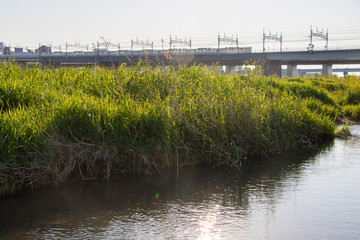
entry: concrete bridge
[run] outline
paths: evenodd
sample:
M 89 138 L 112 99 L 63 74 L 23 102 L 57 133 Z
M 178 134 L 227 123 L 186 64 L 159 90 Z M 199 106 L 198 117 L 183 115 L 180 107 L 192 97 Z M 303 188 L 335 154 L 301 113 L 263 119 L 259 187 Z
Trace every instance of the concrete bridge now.
M 59 53 L 26 53 L 20 54 L 0 55 L 0 60 L 12 60 L 24 64 L 33 63 L 59 65 L 91 65 L 95 64 L 116 67 L 122 64 L 134 65 L 141 59 L 155 65 L 198 64 L 210 65 L 217 64 L 226 66 L 227 71 L 231 71 L 236 66 L 257 62 L 262 64 L 266 75 L 276 74 L 280 77 L 282 72 L 281 65 L 287 65 L 287 76 L 296 77 L 298 74 L 297 65 L 322 65 L 322 74 L 329 75 L 333 74 L 332 65 L 337 64 L 360 64 L 360 49 L 335 50 L 313 51 L 297 51 L 275 52 L 262 52 L 254 53 L 250 52 L 222 51 L 212 48 L 206 48 L 202 49 L 172 50 L 127 51 L 129 50 L 109 52 L 81 52 Z

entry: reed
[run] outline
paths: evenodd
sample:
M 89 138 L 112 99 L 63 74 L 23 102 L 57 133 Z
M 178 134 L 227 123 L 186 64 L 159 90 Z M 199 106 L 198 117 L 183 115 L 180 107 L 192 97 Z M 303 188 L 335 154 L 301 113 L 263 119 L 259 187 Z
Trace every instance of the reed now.
M 317 79 L 314 85 L 310 79 L 280 79 L 264 77 L 258 74 L 244 74 L 225 75 L 201 66 L 155 68 L 140 62 L 135 67 L 122 66 L 116 69 L 109 69 L 98 67 L 81 69 L 71 68 L 21 68 L 12 63 L 0 65 L 0 75 L 2 80 L 0 86 L 1 100 L 0 131 L 1 135 L 0 150 L 1 159 L 0 166 L 0 196 L 8 195 L 23 189 L 59 184 L 70 177 L 85 179 L 102 178 L 108 179 L 112 173 L 152 174 L 164 168 L 204 162 L 213 166 L 223 165 L 238 166 L 252 158 L 271 155 L 315 145 L 323 141 L 327 141 L 335 137 L 336 121 L 340 113 L 340 107 L 331 93 L 338 91 L 346 91 L 350 88 L 344 84 L 343 89 L 329 86 L 337 86 L 337 80 L 332 80 L 322 86 L 324 79 Z
M 342 109 L 345 116 L 355 121 L 360 121 L 360 104 L 356 104 L 358 105 L 349 105 L 343 106 L 343 108 Z

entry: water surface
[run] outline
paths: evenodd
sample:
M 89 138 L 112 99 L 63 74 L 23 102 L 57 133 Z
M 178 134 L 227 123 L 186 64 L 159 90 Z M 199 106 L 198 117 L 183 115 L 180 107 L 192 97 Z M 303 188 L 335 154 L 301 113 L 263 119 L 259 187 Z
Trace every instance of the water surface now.
M 55 189 L 47 189 L 10 199 L 0 200 L 0 239 L 359 239 L 360 233 L 360 126 L 353 126 L 352 130 L 355 136 L 348 140 L 337 140 L 317 151 L 298 152 L 266 159 L 261 159 L 244 173 L 234 170 L 193 168 L 180 170 L 179 175 L 172 171 L 161 175 L 137 178 L 133 177 L 115 177 L 108 183 L 100 182 L 70 183 Z

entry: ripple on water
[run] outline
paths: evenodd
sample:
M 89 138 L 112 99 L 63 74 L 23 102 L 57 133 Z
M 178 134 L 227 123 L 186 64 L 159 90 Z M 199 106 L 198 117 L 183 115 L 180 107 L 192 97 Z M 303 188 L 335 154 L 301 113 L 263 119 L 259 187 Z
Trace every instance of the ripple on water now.
M 115 178 L 108 183 L 92 182 L 61 187 L 55 190 L 45 190 L 34 192 L 31 196 L 20 199 L 11 199 L 0 202 L 0 216 L 7 216 L 6 222 L 0 219 L 0 238 L 11 239 L 231 239 L 357 239 L 360 234 L 360 136 L 360 126 L 351 126 L 354 137 L 349 140 L 335 140 L 333 144 L 316 152 L 301 152 L 262 160 L 243 174 L 232 170 L 211 169 L 182 169 L 178 177 L 173 173 L 137 179 Z

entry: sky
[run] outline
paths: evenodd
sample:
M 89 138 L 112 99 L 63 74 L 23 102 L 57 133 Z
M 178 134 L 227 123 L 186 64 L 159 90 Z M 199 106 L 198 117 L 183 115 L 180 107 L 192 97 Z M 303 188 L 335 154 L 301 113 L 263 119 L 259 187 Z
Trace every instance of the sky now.
M 0 41 L 11 47 L 21 47 L 33 49 L 40 45 L 49 45 L 64 49 L 65 43 L 72 44 L 79 43 L 84 46 L 94 46 L 97 42 L 110 41 L 115 44 L 120 44 L 121 49 L 130 49 L 132 39 L 154 42 L 154 49 L 169 48 L 170 34 L 182 39 L 191 37 L 193 48 L 208 47 L 217 47 L 218 32 L 222 36 L 233 37 L 238 36 L 240 47 L 251 47 L 255 50 L 262 50 L 262 44 L 263 30 L 268 35 L 270 30 L 272 34 L 282 33 L 283 39 L 283 49 L 305 49 L 309 43 L 310 27 L 328 30 L 329 36 L 329 48 L 339 48 L 360 47 L 360 0 L 264 0 L 253 0 L 249 1 L 239 0 L 183 0 L 179 1 L 167 0 L 56 0 L 49 1 L 40 0 L 2 0 L 0 19 L 1 24 Z M 266 41 L 266 49 L 273 50 L 278 50 L 280 45 L 277 41 Z M 315 48 L 323 49 L 325 44 L 324 40 L 319 39 L 314 41 Z

